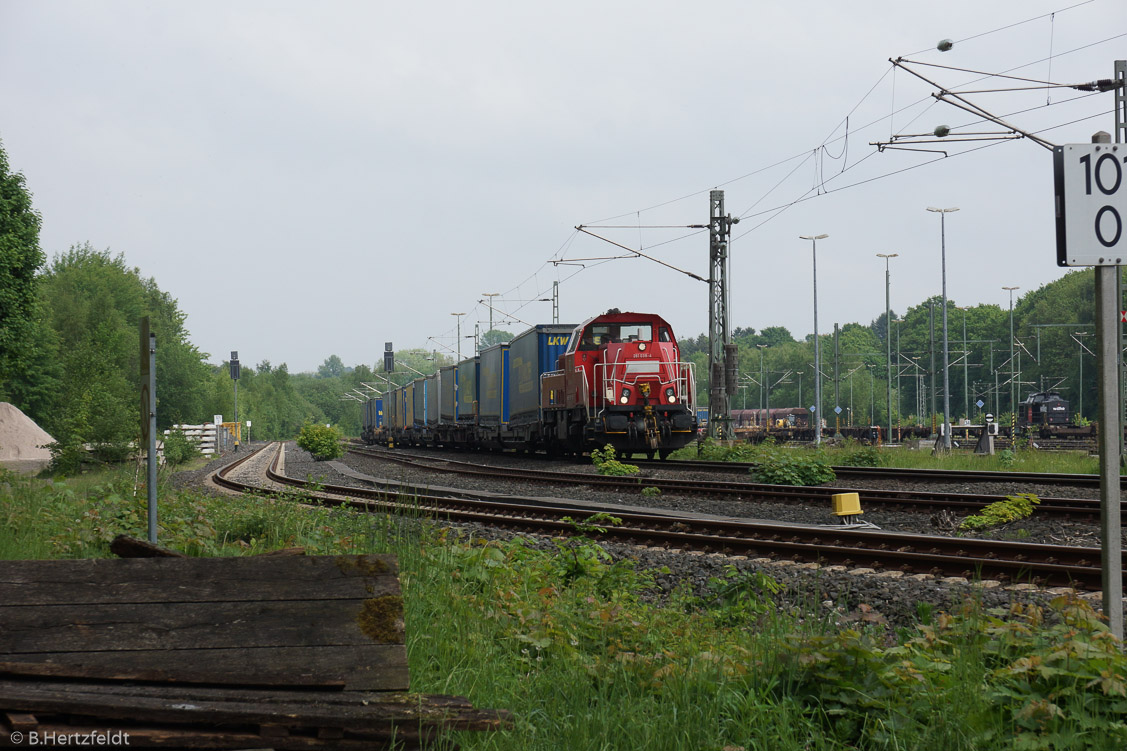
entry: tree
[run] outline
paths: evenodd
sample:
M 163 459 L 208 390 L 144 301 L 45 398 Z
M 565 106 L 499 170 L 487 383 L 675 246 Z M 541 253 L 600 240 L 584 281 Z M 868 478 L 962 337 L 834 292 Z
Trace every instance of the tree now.
M 0 397 L 13 390 L 8 383 L 14 373 L 30 371 L 32 362 L 42 355 L 43 333 L 37 323 L 39 316 L 37 301 L 37 271 L 46 260 L 39 246 L 40 215 L 35 211 L 22 174 L 10 172 L 6 154 L 0 143 Z
M 322 378 L 335 378 L 341 376 L 345 371 L 345 367 L 340 357 L 334 354 L 325 360 L 323 364 L 318 367 L 317 377 Z
M 501 343 L 510 342 L 513 338 L 513 334 L 502 330 L 498 330 L 494 329 L 486 332 L 480 338 L 479 349 L 483 350 L 491 346 Z
M 152 330 L 157 336 L 158 428 L 168 427 L 172 422 L 196 416 L 204 405 L 208 369 L 203 362 L 204 355 L 188 342 L 183 316 L 174 299 L 159 289 L 153 279 L 143 279 L 138 269 L 128 267 L 123 256 L 93 249 L 87 242 L 53 258 L 42 278 L 41 285 L 45 325 L 49 326 L 57 343 L 56 359 L 61 372 L 57 388 L 59 403 L 67 406 L 49 415 L 44 426 L 55 436 L 68 460 L 56 467 L 68 472 L 81 453 L 69 449 L 91 443 L 107 460 L 124 456 L 129 443 L 139 437 L 138 401 L 140 354 L 138 344 L 138 330 L 141 316 L 150 315 Z

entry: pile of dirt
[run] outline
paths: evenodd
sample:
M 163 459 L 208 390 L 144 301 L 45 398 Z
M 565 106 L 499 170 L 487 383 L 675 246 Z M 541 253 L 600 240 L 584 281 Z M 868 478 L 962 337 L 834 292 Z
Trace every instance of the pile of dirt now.
M 44 447 L 55 440 L 19 409 L 10 403 L 2 402 L 0 406 L 0 466 L 14 471 L 33 473 L 40 471 L 50 462 L 51 456 L 49 451 Z

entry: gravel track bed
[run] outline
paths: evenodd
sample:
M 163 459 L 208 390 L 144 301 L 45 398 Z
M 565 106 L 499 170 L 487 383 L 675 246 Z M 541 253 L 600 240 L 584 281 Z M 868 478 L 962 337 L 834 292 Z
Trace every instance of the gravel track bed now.
M 859 621 L 909 627 L 923 611 L 956 611 L 970 598 L 988 607 L 1004 606 L 1014 602 L 1047 601 L 1064 590 L 1042 590 L 1028 585 L 1002 586 L 992 581 L 974 584 L 958 580 L 903 576 L 898 572 L 850 572 L 839 566 L 826 567 L 716 554 L 687 553 L 609 543 L 605 547 L 614 557 L 634 560 L 639 567 L 653 571 L 656 587 L 653 596 L 659 598 L 686 583 L 698 595 L 707 594 L 709 578 L 723 576 L 730 565 L 742 571 L 760 571 L 773 577 L 783 589 L 775 598 L 785 609 L 813 609 L 841 626 Z M 358 472 L 406 484 L 428 484 L 522 495 L 563 497 L 810 524 L 834 523 L 827 507 L 809 505 L 760 503 L 692 498 L 669 493 L 644 499 L 640 494 L 610 493 L 585 486 L 552 486 L 541 483 L 490 480 L 451 473 L 420 470 L 377 459 L 348 454 L 342 461 Z M 1098 528 L 1095 524 L 1033 518 L 989 533 L 994 538 L 1056 544 L 1096 545 Z M 867 510 L 862 518 L 886 529 L 921 534 L 950 534 L 949 521 L 925 513 Z M 286 473 L 291 477 L 310 478 L 326 484 L 359 485 L 325 463 L 312 461 L 308 454 L 289 443 L 286 458 Z M 529 458 L 483 454 L 453 454 L 455 459 L 483 464 L 492 462 L 563 471 L 594 471 L 589 465 Z M 1020 492 L 1075 497 L 1071 489 L 1048 489 L 998 483 L 982 483 L 948 487 L 947 491 L 1005 495 Z M 471 525 L 453 525 L 465 529 L 467 535 L 479 539 L 525 538 L 532 545 L 552 550 L 552 541 Z M 1098 608 L 1100 593 L 1083 593 Z M 906 487 L 878 480 L 871 486 Z M 693 473 L 675 472 L 668 476 L 689 477 Z M 920 483 L 920 487 L 937 489 L 934 483 Z M 430 452 L 436 456 L 451 458 L 447 452 Z

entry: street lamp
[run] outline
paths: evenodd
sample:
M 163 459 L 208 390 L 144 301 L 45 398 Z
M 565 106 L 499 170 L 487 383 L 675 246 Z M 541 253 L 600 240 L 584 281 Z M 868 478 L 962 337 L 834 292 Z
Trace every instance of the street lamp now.
M 948 324 L 946 277 L 945 244 L 945 217 L 946 213 L 958 211 L 957 207 L 943 209 L 928 207 L 929 212 L 941 213 L 941 265 L 942 287 L 943 313 L 942 325 L 943 331 L 943 377 L 944 399 L 944 428 L 943 446 L 948 452 L 951 448 L 950 395 L 948 367 L 949 368 Z
M 462 316 L 466 315 L 466 313 L 463 312 L 459 313 L 451 313 L 451 315 L 456 317 L 457 325 L 457 354 L 459 362 L 461 361 L 460 347 L 461 345 L 460 320 Z
M 1089 335 L 1089 332 L 1077 332 L 1071 336 L 1078 342 L 1080 348 L 1078 353 L 1079 365 L 1078 395 L 1079 399 L 1078 415 L 1082 418 L 1083 414 L 1083 359 L 1084 347 L 1082 337 Z
M 889 262 L 891 258 L 899 257 L 897 253 L 883 254 L 877 253 L 876 257 L 885 259 L 886 265 L 886 355 L 887 371 L 886 375 L 887 387 L 888 432 L 886 436 L 886 443 L 891 442 L 892 430 L 892 391 L 891 368 L 891 330 L 890 307 L 890 275 Z
M 493 313 L 492 298 L 500 295 L 500 293 L 482 293 L 483 297 L 490 298 L 487 306 L 489 309 L 489 331 L 493 331 Z
M 967 312 L 968 308 L 955 306 L 963 312 L 963 338 L 962 351 L 964 362 L 964 417 L 970 418 L 969 405 L 969 390 L 968 385 L 969 373 L 969 351 L 967 348 Z
M 815 236 L 800 236 L 800 239 L 812 241 L 813 299 L 815 362 L 815 446 L 821 445 L 821 429 L 820 424 L 822 411 L 820 361 L 820 348 L 818 332 L 817 303 L 816 245 L 816 240 L 828 238 L 829 234 L 822 234 Z
M 896 389 L 897 397 L 897 443 L 902 439 L 900 427 L 902 419 L 902 404 L 903 396 L 900 383 L 901 369 L 901 361 L 900 337 L 901 325 L 906 321 L 902 317 L 894 321 L 897 325 L 897 374 Z M 891 441 L 891 435 L 889 440 Z
M 761 378 L 761 410 L 763 406 L 766 401 L 766 411 L 763 413 L 766 427 L 769 429 L 769 395 L 765 395 L 766 383 L 766 378 L 764 362 L 764 351 L 768 345 L 764 344 L 757 344 L 756 346 L 760 352 Z
M 1021 288 L 1018 286 L 1003 286 L 1002 289 L 1008 291 L 1010 299 L 1009 306 L 1010 328 L 1010 362 L 1011 376 L 1010 380 L 1011 388 L 1011 421 L 1016 413 L 1015 383 L 1014 366 L 1015 361 L 1014 342 L 1013 296 L 1014 291 Z

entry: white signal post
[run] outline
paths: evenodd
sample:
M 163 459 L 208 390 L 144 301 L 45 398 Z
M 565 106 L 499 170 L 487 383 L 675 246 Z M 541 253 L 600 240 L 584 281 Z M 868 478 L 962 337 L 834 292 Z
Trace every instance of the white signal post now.
M 1092 144 L 1068 144 L 1054 148 L 1054 179 L 1056 198 L 1057 262 L 1063 266 L 1094 266 L 1099 380 L 1099 423 L 1108 428 L 1099 430 L 1099 452 L 1101 512 L 1101 563 L 1104 613 L 1111 632 L 1120 639 L 1124 639 L 1120 472 L 1120 396 L 1118 382 L 1119 312 L 1117 282 L 1119 267 L 1127 256 L 1127 238 L 1124 226 L 1127 212 L 1127 144 L 1111 142 L 1110 134 L 1102 132 L 1094 135 Z M 1121 82 L 1127 82 L 1127 65 L 1117 60 L 1116 77 Z M 1117 106 L 1117 133 L 1122 131 L 1124 116 Z

